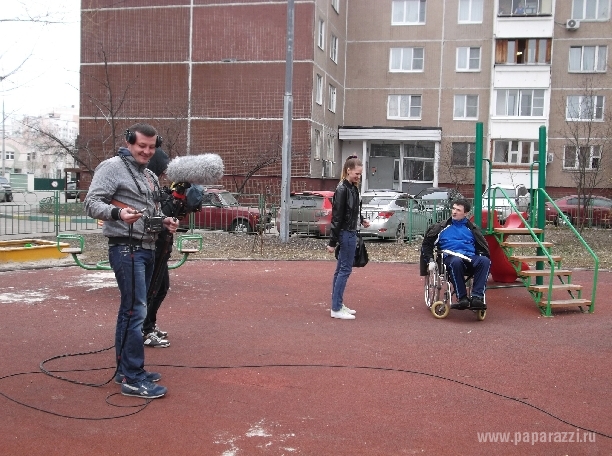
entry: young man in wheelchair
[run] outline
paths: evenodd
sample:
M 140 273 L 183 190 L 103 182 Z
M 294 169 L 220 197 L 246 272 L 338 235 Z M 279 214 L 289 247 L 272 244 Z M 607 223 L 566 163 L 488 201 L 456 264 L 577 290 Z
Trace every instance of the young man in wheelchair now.
M 452 202 L 452 211 L 450 219 L 431 225 L 427 230 L 423 240 L 420 257 L 420 275 L 424 276 L 435 272 L 434 249 L 437 249 L 443 253 L 443 261 L 446 267 L 449 279 L 453 285 L 458 302 L 451 305 L 451 309 L 486 309 L 484 295 L 490 267 L 490 257 L 488 245 L 479 227 L 475 225 L 466 217 L 472 207 L 466 199 L 457 199 Z M 464 278 L 467 274 L 473 276 L 473 280 L 471 297 L 467 296 L 466 284 Z

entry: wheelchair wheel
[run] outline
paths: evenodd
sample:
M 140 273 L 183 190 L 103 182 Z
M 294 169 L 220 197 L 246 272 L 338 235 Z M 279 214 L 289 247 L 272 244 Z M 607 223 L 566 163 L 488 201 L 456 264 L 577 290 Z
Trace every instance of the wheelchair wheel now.
M 450 311 L 450 306 L 449 304 L 442 301 L 438 301 L 434 302 L 430 309 L 432 314 L 435 318 L 442 319 L 448 316 L 448 315 Z
M 436 300 L 437 289 L 437 285 L 436 281 L 435 274 L 429 273 L 425 279 L 424 286 L 424 296 L 426 305 L 430 308 L 432 308 L 432 306 Z
M 477 310 L 476 312 L 478 321 L 483 321 L 486 317 L 486 309 L 482 309 L 484 310 Z

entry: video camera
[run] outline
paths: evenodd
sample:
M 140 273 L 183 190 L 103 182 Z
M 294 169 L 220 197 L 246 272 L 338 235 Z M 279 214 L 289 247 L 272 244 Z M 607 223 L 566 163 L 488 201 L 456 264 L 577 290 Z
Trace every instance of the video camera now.
M 198 212 L 202 209 L 203 188 L 199 185 L 191 184 L 187 182 L 174 182 L 169 187 L 165 186 L 161 189 L 161 210 L 165 216 L 176 218 L 180 220 L 192 212 Z

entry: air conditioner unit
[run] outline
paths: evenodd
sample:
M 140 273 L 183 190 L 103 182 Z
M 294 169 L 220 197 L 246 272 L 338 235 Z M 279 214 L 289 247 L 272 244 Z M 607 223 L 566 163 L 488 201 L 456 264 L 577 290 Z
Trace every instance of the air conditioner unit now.
M 570 19 L 566 21 L 566 29 L 569 30 L 576 30 L 579 28 L 580 24 L 581 23 L 577 20 L 573 19 Z
M 554 154 L 552 153 L 548 153 L 547 156 L 547 163 L 549 163 L 553 162 L 554 156 Z

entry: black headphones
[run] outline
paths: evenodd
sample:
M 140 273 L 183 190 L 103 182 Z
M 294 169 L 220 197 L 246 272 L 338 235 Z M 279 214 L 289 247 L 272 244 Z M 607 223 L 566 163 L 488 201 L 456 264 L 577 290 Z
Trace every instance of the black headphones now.
M 136 141 L 136 133 L 126 128 L 125 133 L 125 138 L 128 143 L 133 145 Z M 161 136 L 157 135 L 156 137 L 156 141 L 155 146 L 157 148 L 161 147 L 163 139 Z

